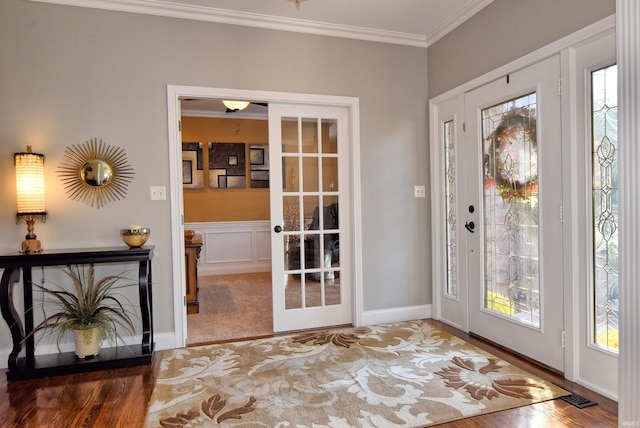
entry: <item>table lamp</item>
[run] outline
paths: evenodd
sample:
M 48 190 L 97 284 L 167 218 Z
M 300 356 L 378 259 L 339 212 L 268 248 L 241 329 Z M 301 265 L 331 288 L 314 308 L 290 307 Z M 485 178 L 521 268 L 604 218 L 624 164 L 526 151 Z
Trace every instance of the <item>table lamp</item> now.
M 34 224 L 36 221 L 44 223 L 46 220 L 47 212 L 45 211 L 44 194 L 44 155 L 35 153 L 32 153 L 31 146 L 27 146 L 27 152 L 14 153 L 14 163 L 16 170 L 17 206 L 16 223 L 26 223 L 28 231 L 24 241 L 22 242 L 21 253 L 40 253 L 42 250 L 41 244 L 34 233 Z

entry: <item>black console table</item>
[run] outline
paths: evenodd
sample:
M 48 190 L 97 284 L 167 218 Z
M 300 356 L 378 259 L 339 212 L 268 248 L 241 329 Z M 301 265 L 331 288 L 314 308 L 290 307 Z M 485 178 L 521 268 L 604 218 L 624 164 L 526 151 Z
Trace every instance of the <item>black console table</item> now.
M 10 329 L 13 342 L 13 349 L 9 356 L 7 377 L 9 381 L 32 378 L 147 364 L 151 363 L 154 344 L 153 340 L 152 297 L 152 275 L 151 262 L 154 246 L 144 246 L 139 248 L 131 248 L 123 247 L 47 250 L 37 254 L 18 254 L 0 255 L 0 269 L 4 269 L 0 283 L 0 307 L 3 317 Z M 23 339 L 34 329 L 31 267 L 83 264 L 139 262 L 138 278 L 142 328 L 142 345 L 101 348 L 99 355 L 87 360 L 78 359 L 73 351 L 47 355 L 34 355 L 34 336 Z M 14 285 L 20 280 L 20 270 L 22 270 L 22 277 L 24 304 L 24 328 L 14 306 L 13 295 Z M 20 356 L 24 344 L 24 355 Z

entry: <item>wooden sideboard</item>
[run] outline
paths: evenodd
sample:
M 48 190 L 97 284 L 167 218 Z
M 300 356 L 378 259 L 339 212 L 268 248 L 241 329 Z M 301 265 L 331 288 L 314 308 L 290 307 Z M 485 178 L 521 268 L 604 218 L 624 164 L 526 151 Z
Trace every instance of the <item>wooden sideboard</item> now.
M 185 259 L 186 281 L 186 292 L 187 314 L 199 313 L 198 290 L 199 292 L 198 281 L 198 262 L 202 246 L 202 242 L 196 238 L 190 239 L 192 240 L 185 239 Z
M 7 380 L 11 381 L 15 380 L 116 368 L 151 363 L 154 345 L 153 336 L 152 295 L 152 275 L 151 262 L 154 246 L 146 246 L 138 248 L 120 247 L 48 250 L 35 254 L 17 254 L 0 255 L 0 269 L 4 269 L 0 282 L 0 309 L 12 335 L 13 349 L 8 358 Z M 80 264 L 122 263 L 138 262 L 138 289 L 142 328 L 142 341 L 140 345 L 125 345 L 101 349 L 99 354 L 93 358 L 84 360 L 78 359 L 73 351 L 46 355 L 35 355 L 35 345 L 33 336 L 28 335 L 34 329 L 32 279 L 32 267 L 57 266 Z M 13 292 L 15 284 L 20 281 L 20 271 L 22 271 L 22 285 L 24 305 L 24 327 L 14 305 Z

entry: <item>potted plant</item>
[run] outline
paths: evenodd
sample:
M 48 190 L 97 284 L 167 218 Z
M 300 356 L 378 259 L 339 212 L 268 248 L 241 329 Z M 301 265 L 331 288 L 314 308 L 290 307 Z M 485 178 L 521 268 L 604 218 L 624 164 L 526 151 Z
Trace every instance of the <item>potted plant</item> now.
M 73 331 L 76 348 L 76 355 L 80 358 L 85 358 L 97 355 L 103 340 L 115 341 L 119 336 L 117 326 L 121 327 L 126 331 L 133 334 L 134 328 L 131 318 L 132 314 L 119 299 L 124 298 L 118 291 L 133 284 L 131 283 L 121 283 L 128 278 L 121 275 L 108 275 L 96 280 L 94 265 L 89 263 L 86 268 L 67 266 L 63 271 L 72 283 L 74 292 L 67 291 L 62 286 L 55 284 L 56 288 L 33 284 L 46 295 L 56 308 L 54 313 L 45 317 L 27 336 L 27 338 L 39 331 L 47 331 L 56 335 L 58 347 L 61 340 L 69 331 Z M 131 306 L 127 299 L 127 306 Z

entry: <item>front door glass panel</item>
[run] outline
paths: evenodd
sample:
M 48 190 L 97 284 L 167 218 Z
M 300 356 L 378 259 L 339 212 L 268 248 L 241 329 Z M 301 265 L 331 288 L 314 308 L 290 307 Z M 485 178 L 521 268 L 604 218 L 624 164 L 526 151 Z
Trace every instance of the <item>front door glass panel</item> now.
M 484 275 L 485 279 L 484 308 L 519 322 L 536 327 L 540 327 L 540 286 L 539 269 L 538 154 L 536 136 L 536 94 L 532 93 L 482 110 L 482 126 L 484 165 Z

